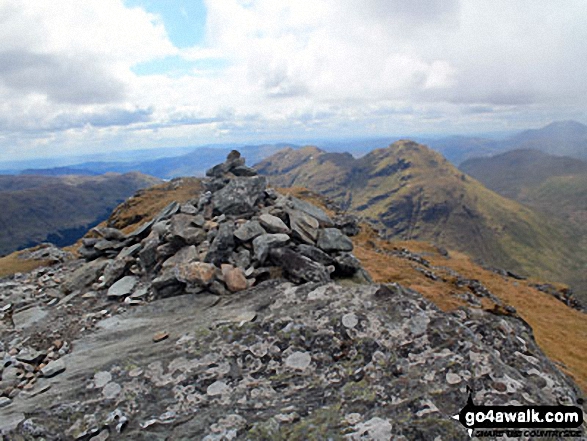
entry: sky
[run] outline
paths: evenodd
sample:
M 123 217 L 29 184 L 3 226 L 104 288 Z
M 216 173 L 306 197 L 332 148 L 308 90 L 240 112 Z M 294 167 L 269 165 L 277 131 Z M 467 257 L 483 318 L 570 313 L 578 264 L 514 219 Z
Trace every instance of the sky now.
M 237 142 L 242 143 L 368 136 L 497 132 L 541 127 L 552 121 L 573 119 L 587 124 L 587 6 L 584 0 L 490 0 L 54 0 L 0 0 L 0 160 L 7 160 L 158 147 Z

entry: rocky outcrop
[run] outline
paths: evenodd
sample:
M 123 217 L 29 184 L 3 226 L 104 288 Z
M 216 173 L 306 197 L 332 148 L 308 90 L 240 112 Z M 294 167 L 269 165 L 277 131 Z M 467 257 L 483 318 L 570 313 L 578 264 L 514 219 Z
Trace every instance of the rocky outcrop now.
M 348 236 L 358 233 L 356 218 L 331 217 L 317 206 L 267 189 L 237 153 L 232 153 L 225 163 L 210 169 L 206 192 L 187 204 L 172 204 L 128 235 L 113 229 L 97 230 L 95 238 L 84 240 L 83 257 L 0 280 L 0 433 L 13 440 L 56 439 L 210 440 L 325 439 L 377 440 L 402 439 L 470 439 L 465 429 L 451 417 L 466 405 L 468 388 L 473 389 L 476 403 L 488 405 L 525 404 L 582 404 L 582 394 L 575 384 L 544 356 L 536 344 L 530 326 L 514 315 L 498 315 L 471 307 L 445 314 L 416 292 L 396 284 L 374 285 L 352 252 L 353 244 Z M 481 284 L 462 279 L 471 289 L 492 296 Z M 230 207 L 230 213 L 218 212 L 218 207 Z M 419 256 L 409 255 L 423 264 L 428 263 Z

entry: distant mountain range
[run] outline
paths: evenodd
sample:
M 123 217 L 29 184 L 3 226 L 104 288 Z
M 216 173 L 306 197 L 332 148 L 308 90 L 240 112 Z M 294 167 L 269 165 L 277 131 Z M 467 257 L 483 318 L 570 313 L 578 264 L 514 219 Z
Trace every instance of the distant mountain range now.
M 0 176 L 0 254 L 5 254 L 46 241 L 60 246 L 71 245 L 90 228 L 108 217 L 113 208 L 132 195 L 138 190 L 159 183 L 159 179 L 139 173 L 115 174 L 110 173 L 100 176 L 65 176 L 59 177 L 26 175 L 18 176 Z
M 566 235 L 546 216 L 495 193 L 457 169 L 438 153 L 422 145 L 409 141 L 399 141 L 385 149 L 377 149 L 358 159 L 349 154 L 325 152 L 315 147 L 306 147 L 299 150 L 286 149 L 264 160 L 256 166 L 259 172 L 269 176 L 274 185 L 285 187 L 306 187 L 332 198 L 344 208 L 371 220 L 385 232 L 386 237 L 398 240 L 423 240 L 466 252 L 490 265 L 556 281 L 571 280 L 578 269 L 577 251 L 573 238 Z

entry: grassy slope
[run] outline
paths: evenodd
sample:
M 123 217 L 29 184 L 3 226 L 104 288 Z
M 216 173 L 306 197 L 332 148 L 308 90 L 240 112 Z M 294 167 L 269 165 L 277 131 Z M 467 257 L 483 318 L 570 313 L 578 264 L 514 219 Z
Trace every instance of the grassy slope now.
M 401 141 L 385 149 L 378 149 L 359 159 L 335 154 L 326 154 L 315 148 L 308 148 L 297 151 L 285 151 L 260 163 L 257 168 L 263 173 L 268 174 L 276 185 L 306 187 L 332 198 L 343 206 L 377 222 L 380 227 L 384 227 L 388 237 L 395 239 L 429 241 L 465 252 L 492 265 L 555 281 L 571 281 L 576 258 L 569 250 L 569 239 L 548 219 L 521 205 L 498 195 L 459 171 L 440 155 L 421 145 L 411 142 Z
M 139 189 L 152 185 L 160 181 L 152 177 L 136 173 L 130 173 L 123 175 L 108 174 L 97 177 L 79 177 L 67 176 L 60 178 L 47 178 L 39 179 L 33 175 L 29 184 L 23 183 L 30 177 L 18 176 L 13 187 L 18 189 L 0 191 L 0 253 L 4 254 L 26 246 L 47 240 L 49 234 L 67 234 L 67 229 L 74 235 L 76 230 L 96 223 L 105 218 L 115 206 Z M 10 184 L 4 179 L 4 188 L 10 188 Z

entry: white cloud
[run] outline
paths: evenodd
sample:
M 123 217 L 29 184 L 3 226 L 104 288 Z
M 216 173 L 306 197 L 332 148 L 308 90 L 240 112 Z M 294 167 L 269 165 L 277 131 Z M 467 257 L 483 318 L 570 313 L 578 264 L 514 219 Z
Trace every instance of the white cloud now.
M 583 76 L 587 63 L 583 41 L 587 40 L 586 13 L 583 0 L 569 0 L 558 4 L 541 0 L 492 0 L 369 0 L 361 2 L 346 0 L 206 0 L 207 12 L 206 39 L 202 46 L 178 50 L 168 39 L 162 19 L 139 8 L 126 8 L 122 0 L 61 0 L 57 2 L 3 0 L 0 4 L 0 145 L 15 141 L 21 133 L 28 133 L 20 142 L 38 144 L 63 142 L 72 147 L 91 139 L 94 146 L 121 143 L 132 146 L 210 142 L 214 137 L 246 140 L 255 138 L 368 133 L 481 129 L 488 130 L 514 124 L 516 120 L 538 124 L 569 115 L 585 117 L 587 89 Z M 137 76 L 131 71 L 132 65 L 174 55 L 197 64 L 184 74 Z

